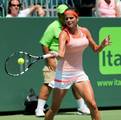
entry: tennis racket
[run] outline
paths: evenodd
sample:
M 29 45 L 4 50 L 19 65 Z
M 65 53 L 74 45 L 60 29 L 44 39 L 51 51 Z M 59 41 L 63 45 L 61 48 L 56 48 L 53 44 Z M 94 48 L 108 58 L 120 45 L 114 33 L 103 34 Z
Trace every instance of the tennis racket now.
M 51 57 L 55 56 L 50 53 L 45 55 L 39 56 L 34 56 L 26 52 L 20 51 L 13 53 L 5 60 L 5 70 L 8 75 L 13 76 L 18 76 L 24 74 L 27 70 L 28 72 L 28 70 L 33 64 L 42 59 L 45 59 L 49 57 Z M 18 59 L 21 58 L 23 61 L 23 63 L 21 64 L 18 63 Z

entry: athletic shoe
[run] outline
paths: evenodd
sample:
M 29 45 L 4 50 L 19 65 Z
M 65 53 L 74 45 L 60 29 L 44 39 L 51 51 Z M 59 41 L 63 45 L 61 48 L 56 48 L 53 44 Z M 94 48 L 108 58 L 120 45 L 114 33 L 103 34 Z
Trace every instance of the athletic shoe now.
M 42 110 L 37 110 L 36 108 L 35 113 L 36 117 L 44 117 L 45 115 L 44 111 Z
M 81 115 L 84 114 L 90 115 L 90 111 L 88 107 L 85 105 L 84 104 L 83 108 L 79 108 L 77 114 Z
M 49 107 L 46 103 L 43 110 L 39 109 L 36 109 L 35 112 L 36 117 L 44 117 L 46 112 L 49 108 Z

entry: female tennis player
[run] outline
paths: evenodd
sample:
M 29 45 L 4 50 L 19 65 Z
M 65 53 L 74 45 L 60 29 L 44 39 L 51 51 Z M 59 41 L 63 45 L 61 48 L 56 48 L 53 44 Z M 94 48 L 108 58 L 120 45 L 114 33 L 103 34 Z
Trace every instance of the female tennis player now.
M 49 85 L 54 88 L 53 95 L 52 104 L 45 116 L 45 120 L 53 120 L 55 115 L 59 109 L 61 103 L 63 99 L 69 88 L 73 85 L 78 91 L 82 97 L 83 97 L 87 104 L 91 112 L 91 116 L 92 120 L 99 120 L 101 119 L 100 116 L 96 102 L 94 97 L 94 93 L 88 76 L 86 74 L 83 68 L 83 65 L 82 58 L 84 50 L 90 45 L 94 52 L 99 52 L 104 48 L 110 44 L 110 37 L 105 38 L 100 45 L 97 45 L 94 41 L 88 29 L 83 27 L 78 26 L 78 15 L 76 11 L 72 9 L 71 9 L 64 11 L 65 17 L 65 21 L 66 25 L 60 34 L 59 39 L 59 48 L 58 55 L 60 59 L 57 66 L 56 71 L 56 75 L 55 80 L 50 83 Z

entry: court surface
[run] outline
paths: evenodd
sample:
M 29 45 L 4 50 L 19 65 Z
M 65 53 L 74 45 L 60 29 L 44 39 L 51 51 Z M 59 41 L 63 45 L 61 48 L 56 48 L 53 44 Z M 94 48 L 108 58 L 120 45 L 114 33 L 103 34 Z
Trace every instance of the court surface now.
M 56 115 L 54 120 L 91 120 L 91 119 L 90 115 L 77 115 L 77 113 L 75 112 L 61 112 Z M 0 120 L 44 120 L 44 118 L 42 117 L 35 117 L 35 115 L 29 115 L 18 114 L 14 115 L 2 115 L 0 116 Z M 102 110 L 104 111 L 100 111 L 102 118 L 102 120 L 121 120 L 121 110 Z

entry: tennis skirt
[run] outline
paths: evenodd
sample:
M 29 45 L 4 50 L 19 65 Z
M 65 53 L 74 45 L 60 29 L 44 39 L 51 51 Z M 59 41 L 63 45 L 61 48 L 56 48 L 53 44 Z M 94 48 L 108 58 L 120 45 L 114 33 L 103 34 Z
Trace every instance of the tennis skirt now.
M 75 83 L 82 82 L 80 81 L 85 81 L 89 80 L 89 79 L 85 72 L 83 71 L 72 71 L 74 72 L 70 71 L 72 72 L 68 71 L 64 72 L 58 70 L 56 71 L 55 80 L 51 81 L 49 84 L 49 86 L 53 88 L 68 89 Z

